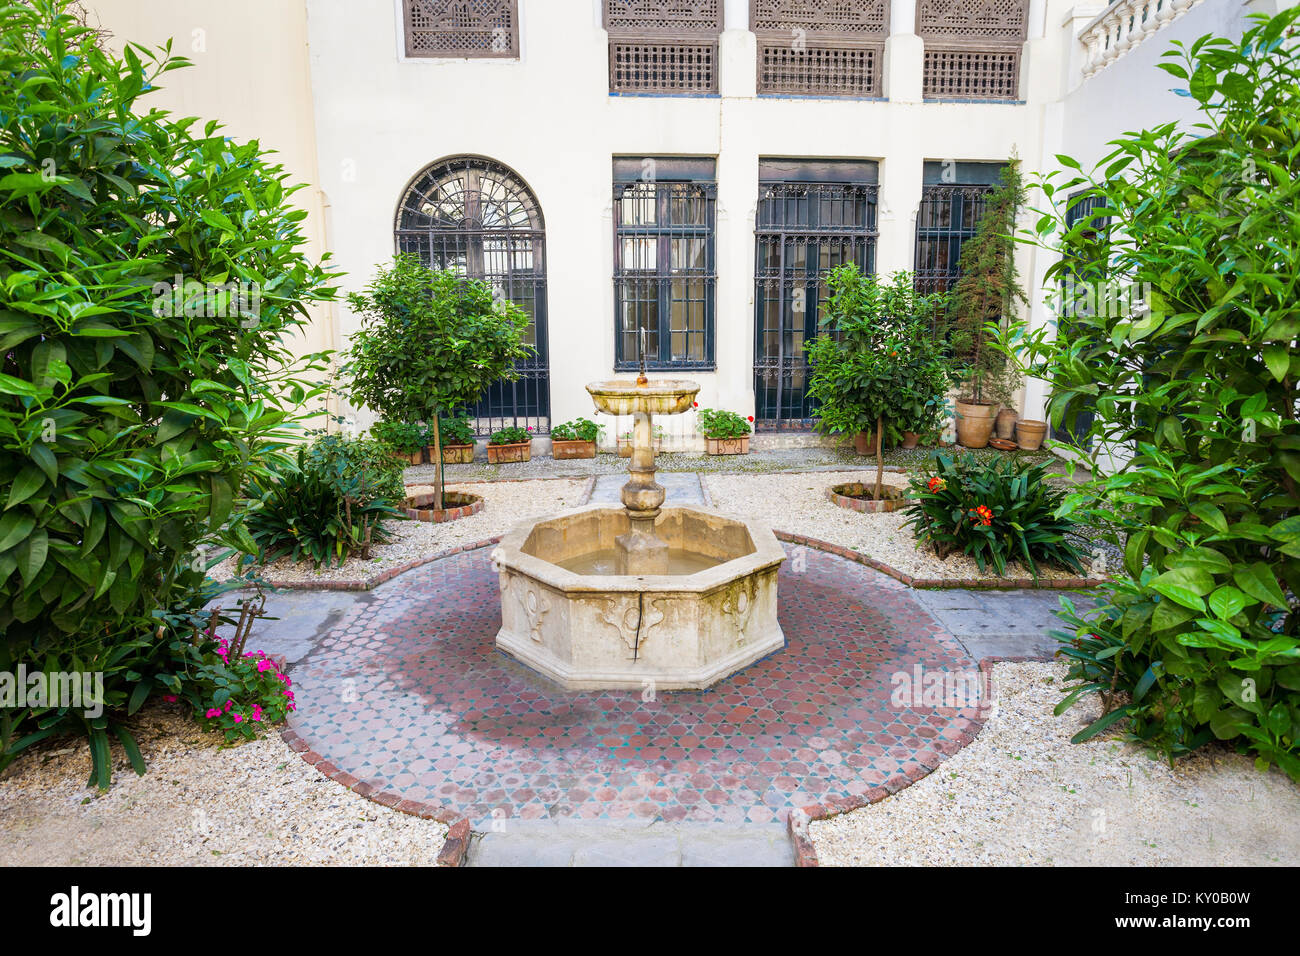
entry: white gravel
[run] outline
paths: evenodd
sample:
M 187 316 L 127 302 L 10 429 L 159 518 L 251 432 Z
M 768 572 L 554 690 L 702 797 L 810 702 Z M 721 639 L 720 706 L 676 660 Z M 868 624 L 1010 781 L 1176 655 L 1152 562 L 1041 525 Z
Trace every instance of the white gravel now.
M 943 579 L 1000 579 L 992 567 L 982 573 L 975 561 L 962 553 L 953 553 L 941 562 L 929 545 L 919 549 L 911 528 L 903 527 L 908 518 L 900 511 L 876 514 L 856 512 L 833 504 L 826 496 L 826 490 L 833 485 L 852 482 L 875 484 L 875 469 L 855 471 L 756 475 L 702 475 L 716 509 L 764 520 L 778 530 L 792 532 L 856 550 L 914 578 Z M 1040 579 L 1078 578 L 1077 574 L 1069 570 L 1039 564 Z M 1008 563 L 1007 578 L 1032 578 L 1028 568 L 1015 561 Z M 909 475 L 885 472 L 884 483 L 896 487 L 907 487 Z
M 1068 739 L 1101 714 L 1095 697 L 1057 717 L 1051 712 L 1061 697 L 1066 665 L 1059 663 L 999 663 L 994 670 L 996 710 L 973 743 L 939 765 L 938 770 L 882 802 L 810 825 L 810 834 L 822 865 L 998 865 L 1235 866 L 1300 864 L 1300 787 L 1279 771 L 1259 773 L 1251 760 L 1216 745 L 1172 766 L 1113 733 L 1075 746 Z
M 588 479 L 565 478 L 507 482 L 475 482 L 447 485 L 446 490 L 470 493 L 484 498 L 483 510 L 468 517 L 441 523 L 406 520 L 386 522 L 392 534 L 392 542 L 372 547 L 370 560 L 351 558 L 340 567 L 316 569 L 310 562 L 293 563 L 285 557 L 261 568 L 260 572 L 266 579 L 305 586 L 328 581 L 356 581 L 464 544 L 472 544 L 504 533 L 519 522 L 577 506 L 587 486 Z M 219 581 L 231 578 L 233 571 L 233 559 L 228 559 L 209 571 L 210 576 Z M 432 493 L 432 485 L 407 485 L 409 494 Z
M 115 742 L 113 785 L 106 791 L 85 788 L 91 765 L 86 741 L 66 741 L 21 756 L 0 778 L 0 866 L 207 865 L 434 865 L 448 833 L 445 824 L 393 811 L 349 791 L 312 768 L 273 731 L 254 742 L 222 748 L 220 735 L 203 732 L 173 704 L 147 707 L 132 720 L 149 772 L 136 777 Z

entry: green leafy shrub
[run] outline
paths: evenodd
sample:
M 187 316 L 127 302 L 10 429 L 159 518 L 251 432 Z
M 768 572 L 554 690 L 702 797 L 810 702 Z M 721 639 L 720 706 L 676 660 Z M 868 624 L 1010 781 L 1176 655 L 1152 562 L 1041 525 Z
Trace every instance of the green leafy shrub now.
M 1062 253 L 1048 277 L 1062 286 L 1057 306 L 1062 332 L 1018 328 L 1005 344 L 1027 355 L 1030 373 L 1052 383 L 1051 421 L 1077 422 L 1080 410 L 1095 411 L 1095 419 L 1080 436 L 1101 473 L 1066 500 L 1064 511 L 1111 519 L 1124 554 L 1124 575 L 1103 591 L 1101 608 L 1085 616 L 1066 612 L 1075 635 L 1064 635 L 1076 685 L 1065 705 L 1087 692 L 1120 693 L 1129 698 L 1079 739 L 1127 716 L 1131 734 L 1174 757 L 1217 737 L 1300 780 L 1300 424 L 1300 348 L 1295 278 L 1300 272 L 1300 116 L 1295 91 L 1300 79 L 1300 49 L 1292 39 L 1300 8 L 1254 24 L 1239 40 L 1204 37 L 1166 52 L 1162 68 L 1187 85 L 1181 92 L 1199 105 L 1201 124 L 1173 123 L 1118 138 L 1113 151 L 1089 174 L 1069 156 L 1058 159 L 1070 172 L 1045 178 L 1041 188 L 1051 204 L 1037 227 L 1037 241 Z M 1062 198 L 1081 194 L 1099 202 L 1090 214 L 1070 225 Z
M 307 448 L 302 460 L 302 468 L 333 484 L 339 496 L 350 496 L 363 504 L 378 499 L 397 503 L 406 497 L 404 479 L 405 464 L 393 457 L 385 443 L 376 439 L 347 437 L 338 433 L 319 436 Z
M 309 461 L 306 451 L 300 451 L 297 466 L 284 468 L 279 474 L 268 479 L 259 477 L 251 483 L 247 525 L 254 547 L 252 551 L 263 564 L 288 556 L 292 561 L 311 560 L 317 566 L 341 565 L 354 554 L 367 560 L 371 545 L 391 540 L 383 522 L 385 518 L 401 516 L 384 498 L 373 496 L 373 489 L 363 487 L 361 472 L 349 470 L 348 462 L 340 456 L 326 463 Z
M 289 342 L 306 322 L 308 303 L 333 297 L 329 274 L 306 260 L 301 225 L 306 213 L 290 204 L 293 188 L 257 143 L 234 143 L 217 126 L 175 117 L 141 103 L 183 59 L 131 44 L 114 56 L 56 0 L 6 5 L 0 36 L 0 281 L 0 485 L 7 489 L 0 525 L 0 663 L 7 668 L 104 674 L 105 709 L 101 716 L 50 706 L 0 713 L 0 767 L 31 743 L 59 732 L 89 734 L 97 784 L 108 786 L 110 735 L 135 752 L 120 721 L 161 687 L 174 692 L 190 651 L 192 616 L 208 597 L 204 571 L 221 557 L 204 548 L 250 545 L 235 500 L 248 477 L 269 472 L 295 436 L 298 409 L 320 392 L 311 380 L 324 363 L 313 355 L 295 369 Z
M 474 431 L 470 420 L 465 418 L 448 418 L 440 420 L 440 426 L 442 442 L 447 445 L 472 445 L 475 441 Z M 426 443 L 432 445 L 431 436 L 426 435 L 430 440 Z
M 532 440 L 531 427 L 524 428 L 516 426 L 508 426 L 490 434 L 487 444 L 494 445 L 499 445 L 523 443 Z
M 910 480 L 913 500 L 905 512 L 919 542 L 932 544 L 941 558 L 956 550 L 973 557 L 982 572 L 991 565 L 999 575 L 1005 575 L 1009 560 L 1022 560 L 1037 579 L 1040 562 L 1054 563 L 1082 574 L 1079 552 L 1065 537 L 1075 527 L 1072 520 L 1055 516 L 1065 497 L 1045 482 L 1047 463 L 1030 464 L 1003 457 L 982 460 L 969 454 L 955 459 L 937 453 L 934 473 Z
M 733 439 L 743 437 L 751 433 L 752 415 L 747 419 L 732 411 L 703 408 L 698 410 L 698 429 L 708 439 Z
M 243 653 L 223 638 L 218 638 L 215 650 L 193 669 L 185 683 L 185 698 L 193 709 L 197 720 L 206 729 L 222 732 L 227 742 L 255 738 L 264 730 L 285 720 L 296 707 L 291 679 L 262 651 Z
M 397 453 L 408 455 L 419 453 L 427 446 L 430 430 L 422 424 L 416 423 L 380 421 L 371 427 L 370 432 L 371 437 L 387 446 Z
M 551 436 L 553 440 L 570 441 L 583 441 L 594 442 L 598 440 L 604 427 L 584 418 L 579 418 L 554 426 L 551 430 Z

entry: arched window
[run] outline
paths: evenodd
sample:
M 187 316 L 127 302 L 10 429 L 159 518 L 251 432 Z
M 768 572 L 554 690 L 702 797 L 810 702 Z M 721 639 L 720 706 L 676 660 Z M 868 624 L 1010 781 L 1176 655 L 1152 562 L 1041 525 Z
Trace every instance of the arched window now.
M 479 156 L 461 156 L 438 161 L 420 172 L 405 189 L 398 208 L 395 226 L 396 250 L 418 255 L 433 268 L 451 270 L 490 282 L 501 294 L 523 308 L 531 318 L 528 340 L 537 350 L 536 355 L 519 366 L 520 376 L 515 382 L 503 381 L 491 387 L 471 413 L 481 434 L 508 425 L 531 426 L 536 433 L 549 431 L 549 365 L 546 328 L 545 230 L 541 209 L 533 193 L 517 174 L 500 163 Z

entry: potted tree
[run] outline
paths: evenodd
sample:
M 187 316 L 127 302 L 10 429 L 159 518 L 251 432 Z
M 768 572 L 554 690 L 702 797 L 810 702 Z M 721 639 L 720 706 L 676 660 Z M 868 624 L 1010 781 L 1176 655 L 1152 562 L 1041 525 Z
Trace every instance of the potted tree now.
M 474 432 L 469 419 L 457 417 L 442 420 L 439 424 L 439 436 L 441 440 L 442 459 L 444 464 L 468 464 L 473 462 L 474 448 Z M 430 443 L 433 439 L 432 428 L 427 433 Z M 431 447 L 429 451 L 431 461 L 435 453 Z
M 935 321 L 947 302 L 943 294 L 917 294 L 911 273 L 896 272 L 885 282 L 851 264 L 833 269 L 827 279 L 831 295 L 819 336 L 804 346 L 814 370 L 809 381 L 809 395 L 816 400 L 815 430 L 854 442 L 859 454 L 874 454 L 880 460 L 885 439 L 930 432 L 944 405 L 943 395 L 953 380 L 952 366 L 943 343 L 934 335 Z
M 577 459 L 594 459 L 596 454 L 596 446 L 604 427 L 582 417 L 553 427 L 551 433 L 553 458 L 558 460 Z
M 488 464 L 498 464 L 516 462 L 525 462 L 531 460 L 531 427 L 508 426 L 491 434 L 487 444 Z
M 708 455 L 725 455 L 748 454 L 752 417 L 744 418 L 737 413 L 729 411 L 706 408 L 699 409 L 698 426 L 706 441 L 706 450 Z
M 471 405 L 494 381 L 516 378 L 515 364 L 533 353 L 524 339 L 529 322 L 526 312 L 507 300 L 497 299 L 488 283 L 429 268 L 416 255 L 400 254 L 388 268 L 381 268 L 362 293 L 350 293 L 349 304 L 362 316 L 362 327 L 353 335 L 343 372 L 351 378 L 350 397 L 393 420 L 433 422 L 433 460 L 436 466 L 433 502 L 435 512 L 443 510 L 446 503 L 439 417 Z
M 1028 304 L 1014 259 L 1016 214 L 1026 200 L 1018 159 L 1012 159 L 1002 172 L 1000 185 L 988 194 L 974 235 L 963 244 L 959 262 L 959 277 L 952 291 L 952 348 L 965 366 L 962 397 L 955 403 L 957 443 L 970 448 L 985 447 L 992 435 L 999 406 L 1011 404 L 1020 383 L 1015 367 L 989 340 L 1013 313 L 1016 303 Z

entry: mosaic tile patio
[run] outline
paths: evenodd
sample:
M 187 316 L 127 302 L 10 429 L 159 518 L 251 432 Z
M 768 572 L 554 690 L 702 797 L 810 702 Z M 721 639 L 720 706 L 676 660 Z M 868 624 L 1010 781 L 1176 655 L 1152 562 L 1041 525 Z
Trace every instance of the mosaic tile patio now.
M 781 821 L 794 808 L 860 796 L 891 777 L 935 766 L 975 724 L 977 708 L 892 704 L 896 673 L 968 678 L 979 670 L 955 639 L 943 632 L 905 586 L 865 566 L 815 550 L 791 547 L 781 573 L 781 620 L 788 646 L 703 692 L 567 692 L 496 650 L 493 641 L 499 622 L 497 578 L 485 548 L 434 561 L 375 589 L 372 602 L 356 605 L 292 671 L 299 706 L 290 726 L 316 752 L 344 771 L 377 787 L 465 815 L 479 829 L 498 818 L 654 819 L 729 823 Z

